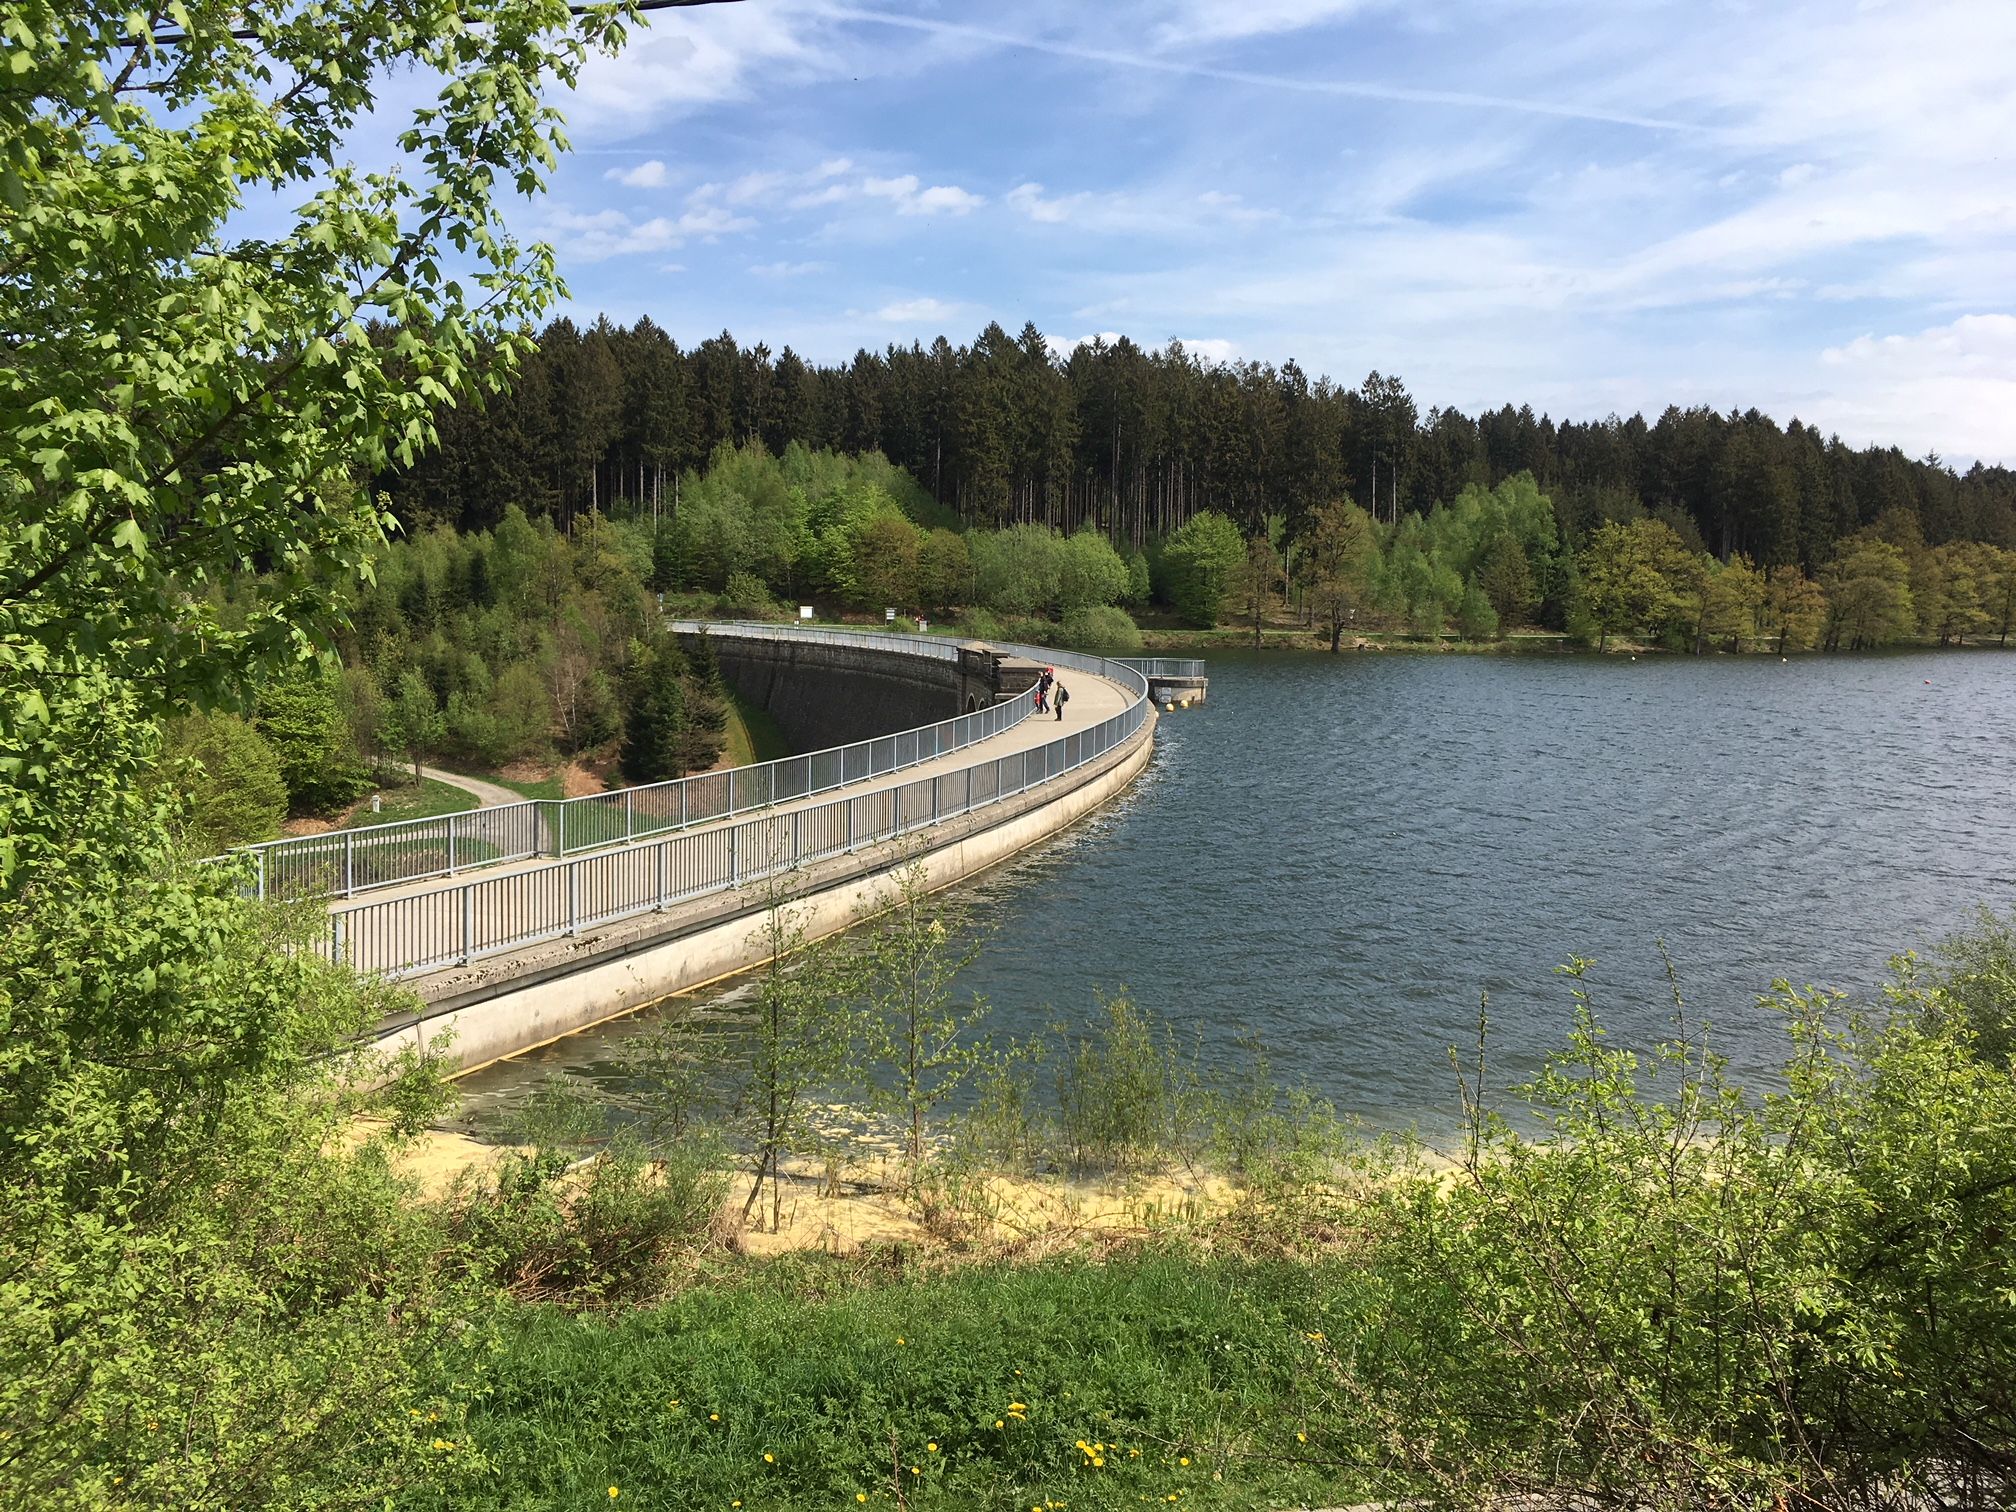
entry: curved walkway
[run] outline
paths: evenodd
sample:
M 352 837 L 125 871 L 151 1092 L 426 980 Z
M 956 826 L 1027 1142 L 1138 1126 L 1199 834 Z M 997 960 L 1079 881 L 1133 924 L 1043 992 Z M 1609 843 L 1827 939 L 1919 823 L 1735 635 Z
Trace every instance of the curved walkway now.
M 763 818 L 783 816 L 831 803 L 837 796 L 856 799 L 960 771 L 979 761 L 1030 751 L 1074 731 L 1090 728 L 1126 709 L 1130 695 L 1115 683 L 1084 673 L 1073 673 L 1065 716 L 1061 721 L 1047 711 L 975 744 L 919 764 L 853 784 L 836 793 L 824 792 L 775 804 L 760 811 Z M 429 878 L 372 890 L 368 899 L 349 906 L 355 909 L 463 885 Z M 486 867 L 481 876 L 486 881 L 553 867 L 553 858 L 541 856 Z M 679 832 L 683 835 L 704 834 L 749 821 L 753 816 L 747 812 L 700 821 Z M 593 854 L 604 856 L 647 847 L 666 837 L 654 835 L 610 843 Z M 452 782 L 450 775 L 423 768 L 429 775 Z M 456 783 L 474 793 L 474 778 Z M 521 795 L 510 794 L 499 802 L 517 802 Z
M 421 771 L 425 777 L 460 789 L 478 798 L 478 807 L 492 807 L 523 802 L 525 795 L 486 780 L 423 765 Z
M 692 824 L 673 835 L 624 840 L 567 861 L 536 857 L 488 865 L 470 881 L 421 880 L 374 889 L 367 898 L 331 907 L 326 952 L 362 970 L 403 977 L 420 976 L 557 939 L 591 933 L 610 923 L 734 890 L 817 858 L 847 853 L 1041 786 L 1129 740 L 1151 714 L 1139 674 L 1116 668 L 1129 683 L 1066 666 L 1060 679 L 1072 694 L 1062 720 L 1047 711 L 944 755 L 846 786 Z

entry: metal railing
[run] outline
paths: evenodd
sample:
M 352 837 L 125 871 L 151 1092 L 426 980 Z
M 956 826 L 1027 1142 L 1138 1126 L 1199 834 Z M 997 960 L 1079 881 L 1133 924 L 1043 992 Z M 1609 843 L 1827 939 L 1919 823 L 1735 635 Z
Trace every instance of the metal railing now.
M 1066 734 L 1043 745 L 971 764 L 955 771 L 719 827 L 392 898 L 332 908 L 320 948 L 328 957 L 389 978 L 411 976 L 667 908 L 696 898 L 734 890 L 1003 801 L 1104 756 L 1139 732 L 1149 713 L 1147 678 L 1128 666 L 1074 653 L 1016 646 L 1003 648 L 1117 682 L 1131 694 L 1125 709 L 1094 726 Z
M 1013 727 L 1034 712 L 1029 700 L 1016 699 L 915 729 L 753 765 L 568 799 L 535 799 L 458 813 L 258 843 L 231 853 L 251 857 L 258 898 L 352 897 L 358 892 L 548 855 L 555 858 L 676 830 L 867 781 L 943 756 Z M 682 633 L 722 633 L 745 639 L 802 639 L 958 661 L 959 643 L 926 636 L 810 630 L 788 625 L 674 622 L 670 628 Z
M 1137 671 L 1150 678 L 1201 678 L 1205 676 L 1205 661 L 1196 659 L 1148 658 L 1129 658 L 1112 658 L 1118 664 Z

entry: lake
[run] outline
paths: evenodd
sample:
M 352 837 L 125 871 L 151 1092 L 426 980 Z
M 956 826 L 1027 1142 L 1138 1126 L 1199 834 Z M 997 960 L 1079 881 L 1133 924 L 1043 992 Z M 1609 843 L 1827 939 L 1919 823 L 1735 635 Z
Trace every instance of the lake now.
M 1373 1126 L 1447 1133 L 1458 1111 L 1447 1048 L 1474 1044 L 1479 993 L 1489 993 L 1495 1063 L 1506 1079 L 1529 1074 L 1566 1033 L 1573 1004 L 1552 967 L 1573 955 L 1592 957 L 1595 1002 L 1621 1044 L 1652 1043 L 1672 1021 L 1661 940 L 1686 998 L 1740 1078 L 1768 1078 L 1785 1048 L 1776 1016 L 1755 1001 L 1779 977 L 1867 994 L 1895 952 L 1929 945 L 1965 922 L 1976 905 L 2016 906 L 2016 655 L 1976 651 L 1867 657 L 1722 658 L 1372 654 L 1212 656 L 1210 703 L 1162 718 L 1155 761 L 1129 794 L 1090 820 L 961 890 L 998 928 L 967 982 L 990 1001 L 995 1032 L 1020 1035 L 1094 1010 L 1098 993 L 1128 990 L 1214 1050 L 1257 1036 L 1284 1077 L 1301 1080 Z M 634 1024 L 607 1027 L 464 1081 L 479 1127 L 552 1068 L 609 1075 L 612 1047 Z M 712 995 L 711 1006 L 733 1014 L 733 986 Z

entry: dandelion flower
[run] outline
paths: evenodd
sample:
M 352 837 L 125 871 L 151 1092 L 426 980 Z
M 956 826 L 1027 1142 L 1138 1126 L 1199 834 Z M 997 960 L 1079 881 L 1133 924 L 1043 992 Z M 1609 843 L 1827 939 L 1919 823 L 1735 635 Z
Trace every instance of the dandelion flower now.
M 858 1503 L 865 1503 L 868 1499 L 866 1492 L 857 1492 L 856 1499 Z
M 1000 1429 L 1005 1426 L 1003 1420 L 997 1418 L 994 1422 L 995 1429 Z
M 709 1420 L 712 1422 L 719 1422 L 720 1420 L 719 1412 L 709 1413 Z
M 762 1457 L 766 1464 L 774 1464 L 774 1455 L 769 1452 L 765 1452 Z
M 1026 1411 L 1026 1404 L 1019 1402 L 1011 1402 L 1007 1411 L 1014 1412 L 1022 1412 Z
M 1298 1432 L 1296 1436 L 1298 1443 L 1307 1444 L 1307 1438 L 1306 1433 Z
M 612 1485 L 607 1488 L 607 1493 L 610 1500 L 614 1501 L 621 1495 L 618 1486 Z
M 902 1336 L 897 1336 L 895 1341 L 898 1346 L 902 1346 L 906 1344 L 906 1339 Z
M 936 1442 L 927 1442 L 927 1453 L 937 1453 L 939 1447 Z
M 1189 1457 L 1185 1456 L 1178 1459 L 1179 1466 L 1185 1467 L 1189 1466 L 1190 1462 Z

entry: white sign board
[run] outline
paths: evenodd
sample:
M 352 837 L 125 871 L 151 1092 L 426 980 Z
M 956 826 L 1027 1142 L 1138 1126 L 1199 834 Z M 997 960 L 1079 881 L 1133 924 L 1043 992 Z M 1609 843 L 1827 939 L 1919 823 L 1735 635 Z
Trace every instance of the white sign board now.
M 814 608 L 810 605 L 799 605 L 798 615 L 801 621 L 811 621 L 814 617 Z

